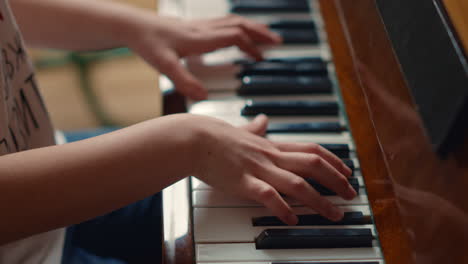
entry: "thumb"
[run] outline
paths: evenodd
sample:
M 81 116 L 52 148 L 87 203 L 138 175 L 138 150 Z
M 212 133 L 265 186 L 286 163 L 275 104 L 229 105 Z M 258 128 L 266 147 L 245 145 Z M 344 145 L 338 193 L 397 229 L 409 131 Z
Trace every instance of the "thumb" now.
M 262 114 L 261 114 L 257 116 L 256 117 L 256 118 L 248 124 L 241 127 L 242 128 L 252 133 L 260 136 L 264 136 L 266 133 L 267 128 L 268 124 L 268 118 L 266 115 Z

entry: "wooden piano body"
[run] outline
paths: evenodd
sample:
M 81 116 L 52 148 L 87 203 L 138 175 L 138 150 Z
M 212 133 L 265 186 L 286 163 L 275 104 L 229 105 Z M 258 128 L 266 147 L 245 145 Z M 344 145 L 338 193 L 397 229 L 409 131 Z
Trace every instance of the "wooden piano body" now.
M 320 7 L 333 57 L 333 61 L 346 111 L 359 158 L 385 262 L 389 264 L 404 263 L 468 263 L 468 185 L 468 136 L 460 141 L 458 149 L 442 159 L 435 152 L 413 100 L 405 77 L 374 0 L 319 0 Z M 164 264 L 194 264 L 193 226 L 191 220 L 189 181 L 185 180 L 164 191 Z M 464 18 L 468 13 L 467 5 L 460 1 L 447 1 L 445 5 L 455 19 L 454 26 L 459 33 L 460 45 L 468 51 L 467 41 L 468 23 Z M 174 96 L 181 103 L 175 111 L 184 111 L 183 100 Z

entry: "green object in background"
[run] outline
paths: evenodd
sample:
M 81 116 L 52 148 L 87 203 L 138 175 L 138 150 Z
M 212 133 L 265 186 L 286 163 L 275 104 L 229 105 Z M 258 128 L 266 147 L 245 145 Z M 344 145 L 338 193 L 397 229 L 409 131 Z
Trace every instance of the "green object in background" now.
M 79 76 L 81 90 L 89 107 L 101 126 L 116 126 L 117 124 L 112 119 L 109 114 L 107 114 L 97 96 L 90 80 L 90 65 L 95 62 L 117 58 L 131 56 L 132 52 L 127 48 L 119 48 L 110 50 L 95 52 L 74 52 L 68 53 L 64 56 L 56 58 L 43 58 L 35 60 L 35 67 L 38 69 L 45 69 L 65 66 L 66 65 L 73 65 L 77 67 Z

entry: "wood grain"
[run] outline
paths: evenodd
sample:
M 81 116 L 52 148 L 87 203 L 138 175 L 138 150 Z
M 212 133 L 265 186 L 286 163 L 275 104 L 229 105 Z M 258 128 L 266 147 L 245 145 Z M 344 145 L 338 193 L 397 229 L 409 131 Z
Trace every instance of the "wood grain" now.
M 353 34 L 352 30 L 361 26 L 347 15 L 342 12 L 356 12 L 350 9 L 349 3 L 338 1 L 321 0 L 321 9 L 324 19 L 330 47 L 333 55 L 333 60 L 339 81 L 340 89 L 350 123 L 350 127 L 356 146 L 363 174 L 370 203 L 374 214 L 374 218 L 384 256 L 387 263 L 411 263 L 408 238 L 403 229 L 399 212 L 397 208 L 397 201 L 393 191 L 393 187 L 389 179 L 382 153 L 372 124 L 371 111 L 367 106 L 366 100 L 353 57 L 352 44 L 345 34 Z M 365 16 L 370 23 L 379 22 L 375 12 Z M 392 48 L 386 43 L 387 48 Z M 364 11 L 369 11 L 367 7 Z
M 464 0 L 443 0 L 444 5 L 448 14 L 451 19 L 453 25 L 457 32 L 458 36 L 462 43 L 465 49 L 465 54 L 468 54 L 468 1 Z
M 468 201 L 465 196 L 468 185 L 467 144 L 460 141 L 463 150 L 453 154 L 448 159 L 440 159 L 433 150 L 416 107 L 377 10 L 374 0 L 334 0 L 345 38 L 330 41 L 343 95 L 345 101 L 360 159 L 385 258 L 387 263 L 468 263 L 468 256 L 465 251 L 468 240 Z M 338 33 L 330 31 L 329 36 L 335 38 Z M 329 1 L 323 0 L 323 7 Z

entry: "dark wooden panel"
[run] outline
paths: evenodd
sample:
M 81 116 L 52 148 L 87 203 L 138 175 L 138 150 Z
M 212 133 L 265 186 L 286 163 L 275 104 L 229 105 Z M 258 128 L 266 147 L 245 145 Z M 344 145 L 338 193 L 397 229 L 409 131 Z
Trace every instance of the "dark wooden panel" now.
M 348 46 L 345 29 L 341 23 L 346 23 L 350 28 L 362 26 L 352 22 L 341 16 L 341 5 L 339 1 L 321 0 L 321 9 L 326 25 L 327 32 L 339 83 L 347 114 L 350 122 L 350 126 L 356 145 L 365 181 L 370 203 L 374 213 L 374 217 L 385 259 L 389 264 L 398 263 L 411 263 L 408 238 L 403 228 L 397 206 L 392 184 L 388 174 L 372 123 L 370 114 L 352 56 L 352 47 Z

